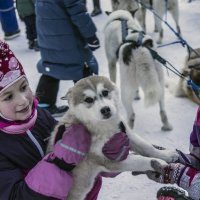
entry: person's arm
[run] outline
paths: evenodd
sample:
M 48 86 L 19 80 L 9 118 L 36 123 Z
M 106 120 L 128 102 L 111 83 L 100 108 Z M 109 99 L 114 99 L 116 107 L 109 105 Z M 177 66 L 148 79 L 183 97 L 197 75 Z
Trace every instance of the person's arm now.
M 199 140 L 200 132 L 200 108 L 199 106 L 197 113 L 195 121 L 193 127 L 193 129 L 190 136 L 190 147 L 189 149 L 190 153 L 188 154 L 186 154 L 178 150 L 177 150 L 179 154 L 179 158 L 177 162 L 179 162 L 185 165 L 190 166 L 199 170 L 200 170 L 200 138 Z
M 95 34 L 97 30 L 95 25 L 92 19 L 88 13 L 85 5 L 82 1 L 78 0 L 64 0 L 64 2 L 66 10 L 70 17 L 72 22 L 76 27 L 83 38 L 89 38 L 95 35 Z
M 11 200 L 55 200 L 55 198 L 48 197 L 33 191 L 27 185 L 24 179 L 24 176 L 23 171 L 17 168 L 14 163 L 10 162 L 7 158 L 0 154 L 0 199 Z
M 176 184 L 187 191 L 190 197 L 194 200 L 199 200 L 200 194 L 200 171 L 197 170 L 191 167 L 188 167 L 179 163 L 172 163 L 163 168 L 160 166 L 154 166 L 154 167 L 156 171 L 160 171 L 160 175 L 156 172 L 150 172 L 152 171 L 147 172 L 147 175 L 150 179 L 155 181 L 159 183 L 170 184 Z
M 70 18 L 72 22 L 75 26 L 79 32 L 80 34 L 85 40 L 88 44 L 88 47 L 93 51 L 94 51 L 100 47 L 100 43 L 98 37 L 96 36 L 96 32 L 97 30 L 95 25 L 92 19 L 88 13 L 86 7 L 86 6 L 82 1 L 72 0 L 64 0 L 67 12 L 70 16 Z
M 48 154 L 31 169 L 25 177 L 24 177 L 22 169 L 17 168 L 15 164 L 10 162 L 8 159 L 2 156 L 0 158 L 0 192 L 0 199 L 19 200 L 52 200 L 57 199 L 64 200 L 66 199 L 71 188 L 73 183 L 73 179 L 71 171 L 76 165 L 80 163 L 89 149 L 90 145 L 90 137 L 88 133 L 85 128 L 81 125 L 76 124 L 66 129 L 62 137 L 55 145 L 52 152 Z

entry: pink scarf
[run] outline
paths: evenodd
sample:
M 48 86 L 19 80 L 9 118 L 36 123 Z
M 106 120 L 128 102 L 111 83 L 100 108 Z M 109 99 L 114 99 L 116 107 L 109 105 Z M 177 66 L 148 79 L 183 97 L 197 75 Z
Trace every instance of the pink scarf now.
M 11 121 L 7 120 L 3 121 L 0 122 L 0 129 L 5 132 L 9 134 L 22 134 L 26 133 L 27 130 L 31 129 L 34 125 L 37 118 L 37 111 L 36 107 L 38 103 L 38 100 L 36 99 L 34 99 L 33 104 L 32 112 L 31 116 L 27 119 L 23 121 Z

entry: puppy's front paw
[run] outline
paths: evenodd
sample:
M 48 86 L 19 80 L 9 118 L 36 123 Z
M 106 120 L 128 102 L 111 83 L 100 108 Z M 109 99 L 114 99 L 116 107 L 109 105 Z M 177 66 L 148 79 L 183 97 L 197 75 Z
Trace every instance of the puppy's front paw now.
M 153 160 L 151 160 L 151 167 L 152 167 L 154 171 L 161 173 L 163 172 L 164 167 L 168 166 L 167 165 L 167 163 L 165 161 L 157 159 Z
M 164 150 L 162 151 L 163 155 L 162 159 L 166 161 L 168 163 L 174 163 L 178 161 L 179 157 L 179 155 L 177 151 L 175 150 Z

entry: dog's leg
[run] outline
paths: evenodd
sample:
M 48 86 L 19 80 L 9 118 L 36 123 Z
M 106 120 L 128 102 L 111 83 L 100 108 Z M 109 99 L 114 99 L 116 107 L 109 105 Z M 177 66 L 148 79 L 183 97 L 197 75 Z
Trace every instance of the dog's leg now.
M 160 101 L 159 99 L 160 114 L 161 120 L 163 124 L 162 129 L 164 131 L 171 131 L 173 128 L 171 124 L 169 123 L 167 115 L 165 110 L 164 99 L 164 91 L 163 91 L 162 90 Z M 164 90 L 164 87 L 163 89 Z
M 169 131 L 173 129 L 172 125 L 169 123 L 167 115 L 165 110 L 164 93 L 165 92 L 164 79 L 163 70 L 160 69 L 162 69 L 160 65 L 161 64 L 155 63 L 156 65 L 157 73 L 158 75 L 161 88 L 160 98 L 159 100 L 160 114 L 161 120 L 163 124 L 162 129 L 164 131 Z
M 155 11 L 160 18 L 163 18 L 165 11 L 166 8 L 164 4 L 164 1 L 157 0 L 157 1 L 154 0 L 153 5 L 153 7 Z M 158 44 L 161 44 L 163 39 L 163 33 L 162 22 L 158 17 L 154 15 L 155 25 L 156 23 L 155 27 L 156 25 L 159 35 L 159 37 L 157 41 Z
M 122 83 L 121 86 L 121 95 L 122 101 L 126 111 L 128 120 L 128 124 L 131 129 L 133 129 L 134 125 L 135 117 L 135 115 L 132 104 L 133 96 L 134 96 L 133 92 L 129 90 L 129 87 L 133 85 L 128 83 L 126 84 L 128 85 L 126 85 Z M 128 86 L 125 88 L 123 87 Z
M 175 1 L 173 8 L 170 10 L 170 12 L 175 22 L 177 31 L 180 35 L 181 34 L 181 30 L 179 24 L 179 8 L 178 1 Z
M 134 171 L 136 171 L 145 172 L 150 170 L 151 171 L 155 171 L 155 170 L 152 165 L 154 162 L 158 162 L 161 166 L 165 166 L 168 164 L 163 160 L 154 158 L 150 158 L 146 157 L 140 155 L 130 154 L 127 158 L 126 160 L 119 162 L 106 161 L 105 166 L 108 170 L 116 172 Z
M 164 160 L 169 163 L 172 162 L 174 162 L 178 160 L 178 156 L 179 156 L 176 150 L 167 150 L 169 149 L 164 150 L 160 150 L 156 148 L 150 143 L 146 141 L 141 137 L 137 134 L 132 131 L 126 124 L 126 131 L 128 136 L 130 140 L 130 145 L 132 150 L 139 154 L 147 157 L 151 157 L 158 158 Z
M 140 100 L 140 98 L 139 89 L 137 89 L 134 96 L 134 100 Z
M 146 20 L 145 22 L 146 18 L 146 9 L 142 7 L 143 8 L 138 9 L 138 10 L 135 15 L 135 16 L 138 20 L 144 31 L 145 33 L 146 31 Z
M 146 8 L 142 7 L 142 26 L 145 33 L 146 31 Z
M 67 198 L 67 200 L 84 200 L 87 194 L 89 193 L 93 186 L 96 177 L 101 170 L 97 170 L 101 167 L 97 165 L 96 166 L 95 162 L 90 161 L 90 162 L 83 161 L 80 165 L 75 168 L 74 167 L 73 173 L 74 183 L 72 188 Z

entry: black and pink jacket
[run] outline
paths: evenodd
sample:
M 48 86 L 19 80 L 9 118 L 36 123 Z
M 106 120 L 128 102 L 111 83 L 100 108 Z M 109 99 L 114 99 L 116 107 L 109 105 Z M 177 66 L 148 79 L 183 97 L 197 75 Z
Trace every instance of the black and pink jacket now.
M 43 155 L 42 155 L 46 150 L 49 136 L 53 129 L 56 123 L 55 119 L 51 117 L 49 113 L 42 109 L 38 108 L 38 114 L 36 122 L 34 126 L 31 131 L 32 135 L 38 142 L 41 148 L 40 151 L 28 134 L 8 134 L 0 130 L 0 200 L 52 200 L 56 198 L 48 197 L 35 192 L 28 187 L 24 179 L 27 173 L 42 159 Z
M 185 165 L 185 168 L 183 169 L 178 181 L 178 185 L 184 189 L 187 190 L 191 198 L 195 200 L 199 200 L 200 198 L 200 108 L 199 106 L 196 117 L 191 134 L 190 135 L 190 146 L 189 150 L 190 152 L 189 154 L 185 154 L 179 151 L 180 155 L 179 162 L 180 162 Z

